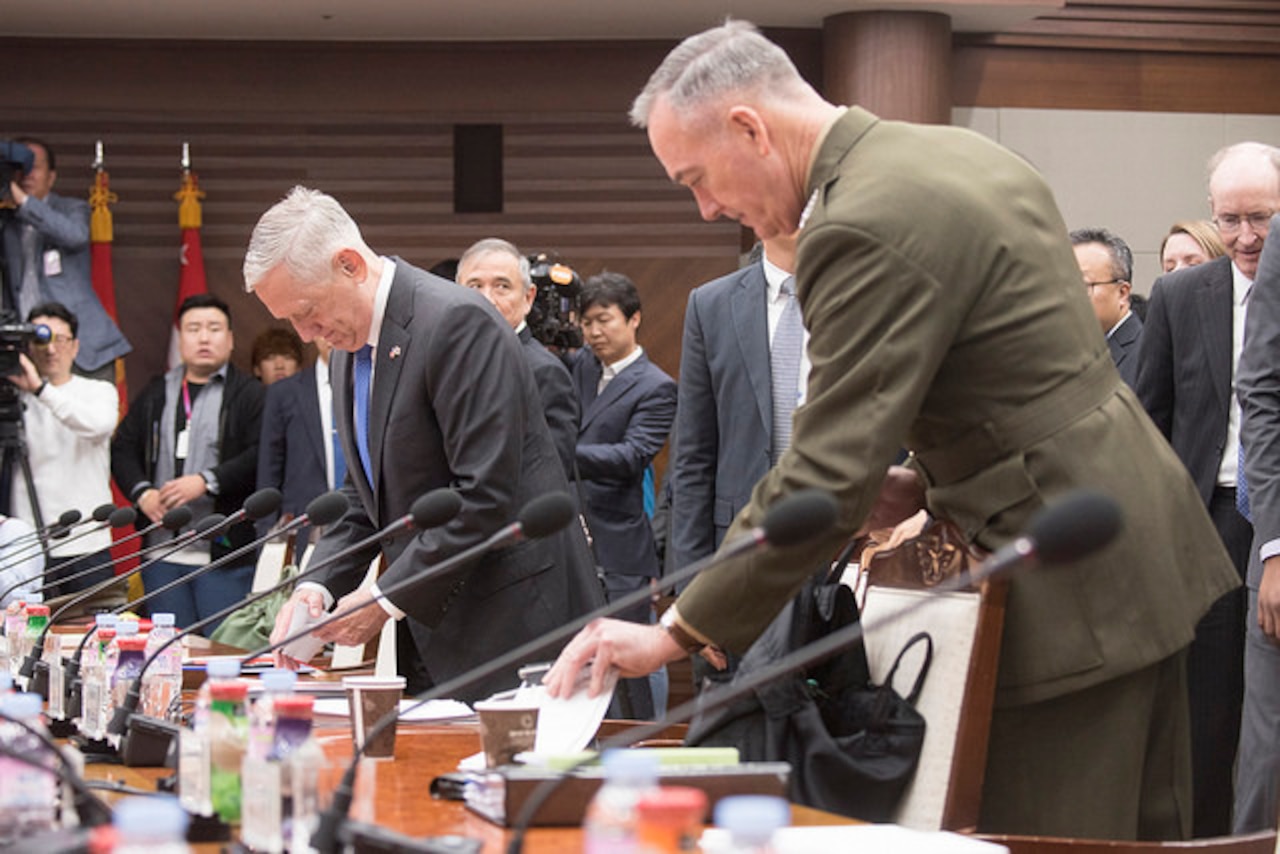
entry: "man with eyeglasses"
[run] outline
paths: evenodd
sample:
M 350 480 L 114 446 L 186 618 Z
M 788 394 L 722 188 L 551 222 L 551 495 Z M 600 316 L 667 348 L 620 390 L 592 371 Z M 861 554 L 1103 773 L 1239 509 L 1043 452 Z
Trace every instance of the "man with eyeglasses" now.
M 1094 312 L 1098 319 L 1112 358 L 1123 380 L 1132 387 L 1137 377 L 1137 356 L 1143 328 L 1142 321 L 1131 311 L 1130 302 L 1132 267 L 1132 252 L 1125 241 L 1105 228 L 1084 228 L 1071 231 L 1070 238 Z
M 1209 161 L 1209 199 L 1212 217 L 1227 248 L 1227 256 L 1160 277 L 1153 286 L 1140 351 L 1136 390 L 1143 404 L 1188 469 L 1242 580 L 1245 578 L 1253 530 L 1239 509 L 1240 409 L 1234 398 L 1234 376 L 1243 341 L 1247 300 L 1267 233 L 1269 217 L 1280 205 L 1280 151 L 1257 142 L 1243 142 L 1220 149 Z M 1231 831 L 1232 779 L 1244 692 L 1245 590 L 1241 588 L 1225 594 L 1201 620 L 1187 661 L 1192 733 L 1193 791 L 1193 830 L 1196 837 L 1223 835 Z
M 118 397 L 114 384 L 73 374 L 72 368 L 80 348 L 78 317 L 60 303 L 50 302 L 35 306 L 28 314 L 28 322 L 48 327 L 51 336 L 46 342 L 33 344 L 29 354 L 19 354 L 22 373 L 6 378 L 21 390 L 26 443 L 35 491 L 43 518 L 48 520 L 69 509 L 78 509 L 87 519 L 94 508 L 112 501 L 110 486 L 110 440 L 118 417 Z M 62 547 L 52 542 L 48 581 L 109 561 L 110 533 L 106 530 L 87 533 Z M 20 471 L 15 471 L 10 489 L 12 515 L 30 522 L 35 520 L 31 501 Z M 49 590 L 49 596 L 80 591 L 110 576 L 109 567 Z M 57 568 L 72 563 L 63 573 Z

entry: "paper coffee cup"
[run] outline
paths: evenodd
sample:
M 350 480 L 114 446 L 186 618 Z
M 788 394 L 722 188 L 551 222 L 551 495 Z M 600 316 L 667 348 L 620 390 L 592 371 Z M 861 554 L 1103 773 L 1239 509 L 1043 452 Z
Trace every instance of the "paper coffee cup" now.
M 406 685 L 406 679 L 401 676 L 347 676 L 342 680 L 348 699 L 350 709 L 353 741 L 357 752 L 363 748 L 365 756 L 377 758 L 394 756 L 396 728 L 395 714 Z M 392 719 L 374 736 L 372 741 L 365 747 L 370 732 L 388 715 Z
M 495 767 L 510 764 L 517 753 L 533 750 L 537 733 L 538 707 L 506 701 L 481 701 L 474 704 L 479 720 L 482 744 L 487 767 Z

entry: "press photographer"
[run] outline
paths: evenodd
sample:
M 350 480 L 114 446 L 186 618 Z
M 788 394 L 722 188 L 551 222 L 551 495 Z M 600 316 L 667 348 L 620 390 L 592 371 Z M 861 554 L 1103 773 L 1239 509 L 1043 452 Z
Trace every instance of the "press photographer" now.
M 76 372 L 106 380 L 114 380 L 114 360 L 132 349 L 93 291 L 90 272 L 90 208 L 85 200 L 66 197 L 51 192 L 57 178 L 55 153 L 45 141 L 23 137 L 15 142 L 0 142 L 0 184 L 3 188 L 5 215 L 0 218 L 3 240 L 5 284 L 2 307 L 26 318 L 38 304 L 57 301 L 79 318 L 81 346 L 75 362 Z
M 11 466 L 11 515 L 39 525 L 38 516 L 50 516 L 76 508 L 87 518 L 95 508 L 112 500 L 109 484 L 109 448 L 118 413 L 118 396 L 113 384 L 72 374 L 72 366 L 80 348 L 78 318 L 61 303 L 35 305 L 28 316 L 29 326 L 0 326 L 0 348 L 5 347 L 5 330 L 17 328 L 26 346 L 0 352 L 0 368 L 7 368 L 0 401 L 14 401 L 0 406 L 0 419 L 21 418 L 32 482 L 29 490 L 16 466 Z M 105 529 L 84 535 L 61 547 L 51 542 L 49 581 L 109 560 L 110 532 Z M 63 594 L 83 589 L 109 576 L 110 568 L 81 577 L 50 593 Z M 77 561 L 62 574 L 56 567 Z

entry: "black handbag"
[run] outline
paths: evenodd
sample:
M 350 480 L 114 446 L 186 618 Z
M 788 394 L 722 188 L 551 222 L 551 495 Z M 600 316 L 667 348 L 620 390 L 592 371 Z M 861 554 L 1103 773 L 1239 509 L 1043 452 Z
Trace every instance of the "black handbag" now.
M 918 765 L 927 724 L 915 707 L 932 658 L 932 639 L 922 631 L 907 642 L 882 686 L 871 683 L 864 646 L 860 642 L 810 669 L 767 683 L 736 702 L 694 717 L 685 744 L 738 747 L 742 761 L 786 761 L 792 765 L 788 796 L 793 802 L 872 822 L 889 822 Z M 731 685 L 821 636 L 858 621 L 859 615 L 852 589 L 829 579 L 833 576 L 825 571 L 807 583 L 745 654 Z M 920 641 L 926 644 L 925 656 L 910 694 L 905 699 L 892 688 L 893 678 L 905 652 Z

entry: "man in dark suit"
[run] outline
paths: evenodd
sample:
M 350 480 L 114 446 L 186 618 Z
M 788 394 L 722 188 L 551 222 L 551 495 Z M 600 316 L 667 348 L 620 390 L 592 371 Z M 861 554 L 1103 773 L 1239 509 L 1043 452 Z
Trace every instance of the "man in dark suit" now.
M 649 360 L 635 338 L 641 319 L 641 301 L 633 281 L 621 274 L 604 273 L 589 278 L 584 284 L 580 303 L 585 348 L 576 354 L 573 364 L 573 379 L 583 411 L 575 455 L 583 489 L 583 509 L 598 564 L 602 568 L 607 596 L 611 599 L 647 586 L 660 572 L 652 528 L 644 507 L 643 484 L 646 470 L 667 439 L 675 417 L 677 392 L 675 381 Z M 647 680 L 626 680 L 633 717 L 648 718 L 655 712 Z M 651 610 L 647 603 L 619 616 L 647 625 Z
M 1215 212 L 1215 218 L 1230 251 L 1236 246 L 1254 247 L 1264 242 L 1248 304 L 1244 342 L 1238 366 L 1237 392 L 1241 409 L 1241 434 L 1250 514 L 1255 534 L 1248 563 L 1244 671 L 1245 686 L 1236 775 L 1233 833 L 1246 833 L 1276 827 L 1280 792 L 1280 747 L 1275 736 L 1280 727 L 1280 405 L 1280 276 L 1280 217 L 1267 218 L 1266 213 L 1280 211 L 1280 150 L 1266 146 L 1273 167 L 1270 182 L 1260 182 L 1255 198 L 1241 199 Z
M 1190 480 L 1114 368 L 1083 290 L 1062 218 L 1043 179 L 1024 160 L 971 130 L 882 120 L 862 108 L 832 105 L 807 83 L 784 52 L 744 21 L 731 21 L 682 41 L 656 70 L 631 110 L 669 178 L 689 188 L 704 218 L 730 217 L 766 238 L 799 230 L 796 270 L 812 365 L 804 404 L 794 412 L 792 444 L 756 487 L 725 539 L 748 533 L 777 501 L 807 486 L 835 494 L 840 508 L 833 529 L 792 547 L 766 549 L 707 570 L 691 583 L 655 628 L 611 620 L 597 620 L 569 643 L 543 682 L 562 695 L 588 661 L 594 686 L 614 667 L 628 677 L 712 644 L 740 652 L 750 645 L 819 565 L 860 529 L 896 523 L 922 507 L 955 523 L 981 548 L 998 549 L 1025 531 L 1031 516 L 1067 491 L 1086 486 L 1112 495 L 1124 511 L 1124 530 L 1097 555 L 1010 577 L 979 824 L 986 831 L 1110 838 L 1167 838 L 1182 835 L 1190 782 L 1186 758 L 1185 651 L 1200 615 L 1237 581 Z M 909 468 L 890 465 L 903 446 L 914 451 Z
M 345 465 L 333 417 L 329 362 L 332 349 L 323 339 L 315 339 L 318 357 L 315 363 L 290 376 L 272 383 L 266 389 L 257 473 L 257 489 L 272 487 L 281 491 L 282 501 L 278 512 L 263 517 L 257 521 L 258 534 L 265 535 L 282 516 L 299 516 L 313 499 L 331 489 L 340 488 L 345 477 Z M 309 542 L 310 527 L 298 531 L 296 554 Z
M 676 422 L 670 477 L 672 496 L 669 548 L 674 567 L 683 567 L 716 551 L 736 514 L 749 502 L 752 489 L 784 448 L 773 446 L 774 401 L 770 357 L 770 342 L 787 299 L 780 286 L 794 273 L 794 236 L 784 236 L 765 241 L 760 259 L 733 273 L 693 289 L 685 313 Z M 802 361 L 791 408 L 802 398 L 808 364 Z
M 512 243 L 496 238 L 486 238 L 472 245 L 458 261 L 456 278 L 457 282 L 481 293 L 498 311 L 519 336 L 524 355 L 533 374 L 545 417 L 567 478 L 574 480 L 573 462 L 579 424 L 579 404 L 568 371 L 563 362 L 534 338 L 526 320 L 536 294 L 536 287 L 532 284 L 529 260 Z
M 1247 299 L 1262 245 L 1262 235 L 1247 234 L 1227 243 L 1229 255 L 1158 278 L 1153 287 L 1140 350 L 1136 391 L 1145 408 L 1188 469 L 1242 581 L 1246 574 L 1253 529 L 1237 508 L 1240 411 L 1234 395 L 1233 377 L 1242 346 Z M 1243 587 L 1225 594 L 1199 623 L 1188 661 L 1189 696 L 1191 713 L 1195 836 L 1226 835 L 1231 828 L 1232 776 L 1241 717 L 1246 597 Z M 1256 196 L 1274 184 L 1276 174 L 1265 153 L 1248 143 L 1220 150 L 1210 161 L 1209 198 L 1213 212 L 1251 213 L 1257 209 Z
M 55 151 L 45 142 L 32 138 L 19 139 L 34 154 L 34 167 L 9 187 L 16 208 L 12 220 L 3 223 L 7 284 L 3 307 L 14 311 L 23 319 L 38 303 L 59 302 L 78 318 L 80 347 L 74 364 L 78 373 L 114 382 L 113 360 L 132 351 L 129 343 L 99 301 L 92 284 L 90 272 L 90 210 L 83 199 L 64 197 L 52 192 L 57 175 Z
M 1137 355 L 1143 327 L 1142 321 L 1131 310 L 1132 253 L 1126 242 L 1105 228 L 1086 228 L 1072 231 L 1070 237 L 1091 303 L 1100 324 L 1113 360 L 1123 380 L 1132 387 L 1136 379 L 1138 362 Z
M 357 552 L 321 574 L 318 584 L 302 584 L 277 617 L 276 637 L 288 631 L 294 607 L 304 607 L 316 618 L 340 595 L 340 608 L 377 601 L 316 634 L 326 640 L 356 645 L 372 638 L 389 617 L 403 618 L 397 638 L 399 666 L 412 691 L 452 678 L 585 612 L 600 600 L 580 528 L 572 525 L 557 535 L 500 549 L 445 577 L 430 577 L 430 567 L 483 540 L 513 520 L 527 501 L 567 487 L 518 341 L 490 304 L 478 295 L 393 258 L 380 257 L 365 244 L 356 224 L 334 198 L 299 186 L 262 216 L 253 233 L 244 264 L 245 282 L 274 317 L 291 321 L 305 342 L 322 336 L 333 346 L 332 377 L 340 437 L 347 466 L 348 511 L 319 539 L 311 562 L 323 561 L 408 512 L 411 503 L 429 490 L 450 487 L 463 499 L 460 515 L 445 526 L 381 542 L 388 569 L 370 589 L 356 589 L 379 545 Z M 457 693 L 461 699 L 474 700 L 518 683 L 513 672 L 497 674 Z M 420 584 L 386 598 L 380 590 L 415 576 Z

